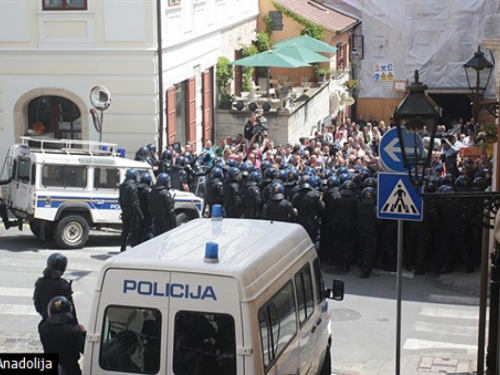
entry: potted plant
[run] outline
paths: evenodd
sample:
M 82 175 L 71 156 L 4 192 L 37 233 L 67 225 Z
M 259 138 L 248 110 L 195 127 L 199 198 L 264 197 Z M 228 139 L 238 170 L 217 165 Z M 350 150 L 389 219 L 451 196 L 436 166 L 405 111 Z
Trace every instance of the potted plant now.
M 358 87 L 359 83 L 360 82 L 356 79 L 351 79 L 349 80 L 344 82 L 343 85 L 349 92 L 351 92 Z
M 319 68 L 321 69 L 318 69 L 317 74 L 318 72 L 318 82 L 324 82 L 325 80 L 325 78 L 327 71 L 326 69 Z
M 230 60 L 223 56 L 218 58 L 216 69 L 216 83 L 218 88 L 219 98 L 219 108 L 224 109 L 230 109 L 232 103 L 231 101 L 233 96 L 229 93 L 231 82 L 233 78 L 233 67 L 229 64 Z

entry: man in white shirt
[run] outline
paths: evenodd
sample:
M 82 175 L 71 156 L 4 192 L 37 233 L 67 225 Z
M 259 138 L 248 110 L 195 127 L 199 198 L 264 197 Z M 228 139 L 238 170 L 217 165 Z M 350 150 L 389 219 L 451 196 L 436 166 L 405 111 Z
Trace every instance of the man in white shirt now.
M 468 134 L 463 140 L 463 146 L 466 147 L 471 147 L 475 145 L 476 143 L 476 137 L 475 133 L 471 130 L 470 131 L 469 129 Z

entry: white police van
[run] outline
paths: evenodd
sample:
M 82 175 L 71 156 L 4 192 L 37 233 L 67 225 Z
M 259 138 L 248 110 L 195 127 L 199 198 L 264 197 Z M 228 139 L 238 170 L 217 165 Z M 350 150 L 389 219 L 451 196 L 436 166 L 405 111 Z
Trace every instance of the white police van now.
M 83 369 L 84 374 L 228 374 L 331 374 L 330 348 L 332 344 L 328 299 L 342 300 L 344 292 L 344 283 L 335 279 L 332 289 L 325 289 L 317 253 L 306 231 L 299 224 L 242 219 L 225 219 L 221 221 L 203 218 L 194 220 L 106 261 L 98 279 L 87 332 Z
M 141 173 L 146 172 L 153 173 L 150 165 L 122 157 L 116 144 L 90 141 L 46 139 L 30 137 L 22 137 L 22 143 L 14 145 L 9 150 L 4 164 L 5 176 L 14 178 L 8 185 L 4 197 L 8 208 L 18 218 L 28 221 L 33 234 L 43 240 L 54 240 L 61 248 L 79 248 L 84 246 L 88 240 L 90 229 L 121 228 L 121 208 L 118 201 L 120 184 L 125 178 L 126 169 L 135 168 Z M 191 193 L 172 190 L 178 223 L 182 223 L 200 217 L 203 204 L 203 200 Z

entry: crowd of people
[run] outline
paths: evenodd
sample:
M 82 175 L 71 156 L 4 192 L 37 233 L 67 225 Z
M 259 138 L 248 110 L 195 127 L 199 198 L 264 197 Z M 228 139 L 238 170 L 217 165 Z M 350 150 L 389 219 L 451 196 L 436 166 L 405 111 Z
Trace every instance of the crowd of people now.
M 213 147 L 211 141 L 206 142 L 203 149 L 196 153 L 192 144 L 188 143 L 183 147 L 168 147 L 158 156 L 154 145 L 144 146 L 137 152 L 136 159 L 150 162 L 157 176 L 158 184 L 164 188 L 163 201 L 156 202 L 149 208 L 167 207 L 171 213 L 173 203 L 159 204 L 168 200 L 168 187 L 186 191 L 194 190 L 200 174 L 207 177 L 202 190 L 205 202 L 204 215 L 210 217 L 210 208 L 216 204 L 222 205 L 226 218 L 246 218 L 297 222 L 304 227 L 317 247 L 322 260 L 348 272 L 353 264 L 359 265 L 363 279 L 369 276 L 375 266 L 394 271 L 396 262 L 396 221 L 378 219 L 377 214 L 377 175 L 381 167 L 378 148 L 382 137 L 394 124 L 391 117 L 387 124 L 372 117 L 368 122 L 360 114 L 355 121 L 348 120 L 340 125 L 333 124 L 309 137 L 302 137 L 297 144 L 276 144 L 269 135 L 263 114 L 250 114 L 241 134 L 221 138 L 219 144 Z M 447 200 L 425 200 L 423 222 L 406 222 L 404 260 L 405 268 L 421 275 L 428 270 L 452 272 L 463 265 L 465 272 L 473 272 L 480 261 L 481 226 L 463 215 Z M 473 118 L 466 123 L 460 119 L 447 127 L 439 126 L 436 136 L 440 145 L 434 149 L 431 165 L 424 180 L 426 191 L 442 194 L 468 190 L 485 191 L 491 183 L 492 161 L 485 153 L 476 157 L 464 156 L 460 149 L 477 145 L 482 129 Z M 172 220 L 155 233 L 160 233 L 173 227 Z M 126 237 L 122 237 L 122 249 L 126 241 Z M 157 213 L 165 215 L 165 208 Z M 142 241 L 149 238 L 141 234 Z M 128 210 L 123 204 L 124 215 Z M 147 216 L 138 213 L 139 218 Z

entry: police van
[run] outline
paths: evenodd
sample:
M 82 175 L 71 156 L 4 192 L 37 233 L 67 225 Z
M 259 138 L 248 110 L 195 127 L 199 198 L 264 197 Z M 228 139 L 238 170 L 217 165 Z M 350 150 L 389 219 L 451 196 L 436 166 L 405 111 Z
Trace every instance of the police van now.
M 191 221 L 106 261 L 98 279 L 87 332 L 83 369 L 84 374 L 225 374 L 229 375 L 288 374 L 331 374 L 330 350 L 332 343 L 328 299 L 343 300 L 344 283 L 334 279 L 332 289 L 325 288 L 316 250 L 306 231 L 298 224 L 260 220 L 234 219 L 215 220 L 202 218 Z
M 62 248 L 80 248 L 86 244 L 91 229 L 115 228 L 119 230 L 121 226 L 119 198 L 119 186 L 125 178 L 126 169 L 135 168 L 141 173 L 148 172 L 154 177 L 151 166 L 146 163 L 123 158 L 116 144 L 90 141 L 46 139 L 30 137 L 22 137 L 22 143 L 14 145 L 8 150 L 4 165 L 4 175 L 13 179 L 6 187 L 4 196 L 6 205 L 17 218 L 27 221 L 34 235 L 43 240 L 54 240 Z M 203 204 L 203 200 L 191 193 L 172 190 L 178 223 L 182 223 L 200 217 Z

